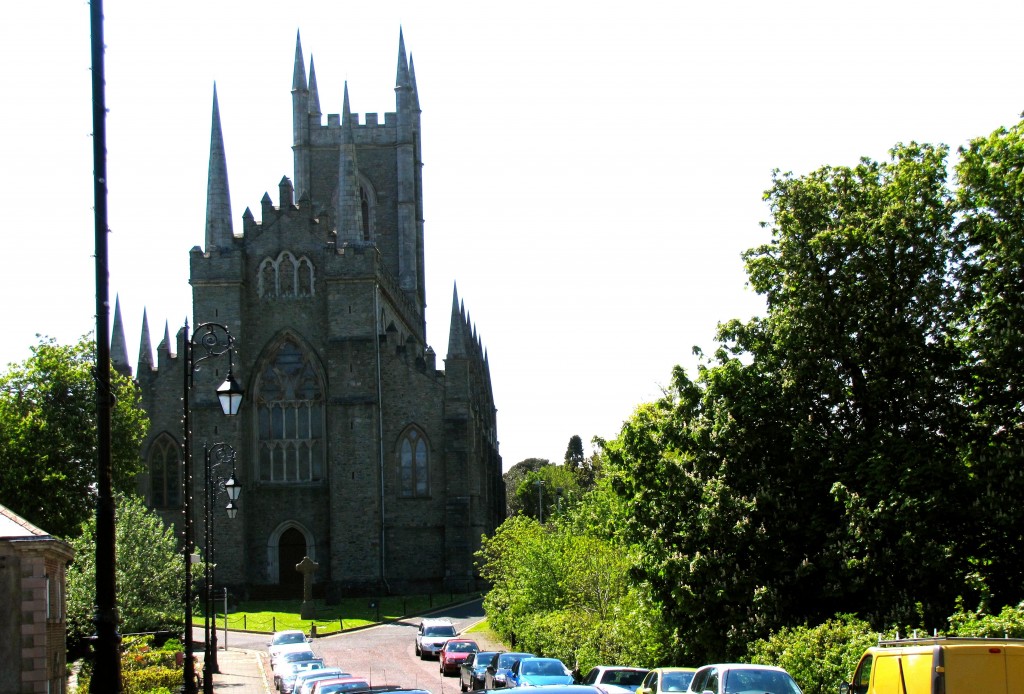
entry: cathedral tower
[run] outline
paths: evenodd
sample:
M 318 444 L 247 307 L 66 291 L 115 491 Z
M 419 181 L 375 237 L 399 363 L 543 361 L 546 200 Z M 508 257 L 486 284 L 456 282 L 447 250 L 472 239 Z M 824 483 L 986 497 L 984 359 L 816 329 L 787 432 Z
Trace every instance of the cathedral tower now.
M 319 564 L 314 587 L 329 595 L 357 592 L 398 592 L 476 588 L 473 557 L 483 534 L 492 532 L 504 514 L 504 495 L 488 360 L 455 293 L 444 369 L 439 369 L 426 332 L 420 111 L 414 68 L 399 34 L 395 113 L 353 114 L 346 84 L 340 113 L 323 116 L 312 57 L 307 78 L 301 43 L 297 37 L 292 82 L 294 174 L 278 182 L 277 203 L 265 192 L 256 217 L 247 207 L 237 235 L 231 219 L 228 174 L 217 96 L 214 90 L 204 246 L 190 250 L 194 326 L 210 321 L 228 326 L 236 341 L 233 368 L 247 395 L 238 418 L 223 417 L 212 392 L 228 365 L 202 365 L 191 391 L 192 443 L 196 471 L 191 490 L 198 519 L 202 519 L 203 445 L 226 442 L 237 450 L 242 491 L 237 517 L 229 521 L 214 504 L 217 581 L 259 595 L 293 597 L 302 580 L 293 567 L 306 555 Z M 172 339 L 167 328 L 154 365 L 146 322 L 137 376 L 153 425 L 143 451 L 149 468 L 141 483 L 151 505 L 169 520 L 181 520 L 181 408 L 183 333 Z

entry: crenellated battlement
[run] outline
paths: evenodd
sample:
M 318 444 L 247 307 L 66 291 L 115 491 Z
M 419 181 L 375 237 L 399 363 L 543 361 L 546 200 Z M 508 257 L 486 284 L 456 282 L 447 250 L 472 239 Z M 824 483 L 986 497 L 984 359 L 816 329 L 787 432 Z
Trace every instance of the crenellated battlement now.
M 363 114 L 355 113 L 351 113 L 352 128 L 377 128 L 381 127 L 392 128 L 398 128 L 398 115 L 394 112 L 386 112 L 383 125 L 379 121 L 379 113 L 367 113 Z M 342 114 L 330 113 L 327 116 L 327 124 L 317 123 L 314 120 L 310 125 L 329 128 L 341 128 L 342 124 Z M 360 115 L 364 116 L 363 122 L 360 122 Z

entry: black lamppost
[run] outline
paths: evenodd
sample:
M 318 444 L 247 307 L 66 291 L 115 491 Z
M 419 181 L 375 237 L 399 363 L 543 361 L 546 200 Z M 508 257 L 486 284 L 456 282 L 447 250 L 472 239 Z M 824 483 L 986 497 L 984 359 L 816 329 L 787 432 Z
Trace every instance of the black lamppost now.
M 195 335 L 190 338 L 188 324 L 186 320 L 183 336 L 185 357 L 184 364 L 183 396 L 184 502 L 184 551 L 185 583 L 184 587 L 185 633 L 184 694 L 197 694 L 195 666 L 193 659 L 192 632 L 193 625 L 191 571 L 194 546 L 191 499 L 192 489 L 192 455 L 189 395 L 198 365 L 209 358 L 221 356 L 226 353 L 230 360 L 226 379 L 216 390 L 224 414 L 232 416 L 237 414 L 241 403 L 243 391 L 233 376 L 233 351 L 234 341 L 226 326 L 214 323 L 204 323 L 197 326 Z
M 213 592 L 215 581 L 214 521 L 215 515 L 214 507 L 220 486 L 224 486 L 228 499 L 226 509 L 228 517 L 232 519 L 236 516 L 238 508 L 236 502 L 241 492 L 241 486 L 236 479 L 236 450 L 228 444 L 221 442 L 208 447 L 204 443 L 205 497 L 205 549 L 206 553 L 205 572 L 205 605 L 204 634 L 205 652 L 203 673 L 203 689 L 205 694 L 213 694 L 213 686 L 212 673 L 220 673 L 217 658 L 216 625 L 213 614 L 215 614 Z M 230 477 L 226 479 L 222 477 L 214 477 L 214 473 L 218 467 L 229 463 L 231 467 Z

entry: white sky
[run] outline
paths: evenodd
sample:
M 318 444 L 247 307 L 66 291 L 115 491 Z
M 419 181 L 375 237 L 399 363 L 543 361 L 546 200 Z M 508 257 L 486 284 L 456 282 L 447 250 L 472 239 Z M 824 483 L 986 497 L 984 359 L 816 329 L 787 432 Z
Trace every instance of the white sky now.
M 693 368 L 692 345 L 710 350 L 716 322 L 759 313 L 762 301 L 746 287 L 740 253 L 766 240 L 763 196 L 773 168 L 804 173 L 824 164 L 853 164 L 863 155 L 881 159 L 897 141 L 945 142 L 953 147 L 1015 121 L 1024 107 L 1024 2 L 1015 1 L 676 2 L 354 2 L 181 0 L 171 3 L 107 0 L 105 7 L 111 298 L 119 294 L 131 360 L 136 360 L 143 308 L 147 308 L 154 346 L 169 320 L 172 334 L 191 313 L 187 250 L 203 242 L 212 88 L 217 82 L 236 232 L 247 205 L 259 217 L 260 197 L 292 173 L 290 90 L 296 30 L 301 30 L 305 58 L 314 57 L 323 112 L 338 113 L 346 78 L 354 113 L 392 111 L 399 26 L 415 62 L 423 125 L 428 340 L 440 357 L 446 353 L 453 281 L 489 353 L 505 467 L 529 456 L 561 460 L 571 435 L 613 437 L 637 404 L 657 397 L 676 363 Z M 0 28 L 0 187 L 5 199 L 2 227 L 7 255 L 0 283 L 8 307 L 0 336 L 0 365 L 24 359 L 38 332 L 68 343 L 95 327 L 89 6 L 80 0 L 7 2 Z

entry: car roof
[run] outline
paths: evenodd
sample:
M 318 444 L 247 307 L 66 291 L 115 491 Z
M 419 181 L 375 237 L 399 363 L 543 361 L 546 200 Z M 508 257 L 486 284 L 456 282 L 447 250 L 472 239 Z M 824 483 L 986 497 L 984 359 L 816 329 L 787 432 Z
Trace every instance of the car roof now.
M 786 672 L 783 668 L 769 665 L 744 663 L 719 663 L 717 664 L 711 664 L 702 666 L 700 669 L 712 668 L 725 669 L 746 669 L 769 670 L 782 672 Z
M 654 668 L 650 671 L 663 672 L 695 672 L 699 669 L 696 667 L 681 667 L 673 666 L 669 667 Z
M 304 680 L 315 679 L 323 677 L 335 677 L 350 676 L 349 673 L 345 673 L 341 668 L 330 667 L 332 668 L 321 668 L 301 673 L 297 676 L 297 680 Z
M 544 685 L 539 689 L 546 694 L 604 694 L 601 690 L 596 687 L 589 685 L 583 685 L 571 684 L 559 685 Z

